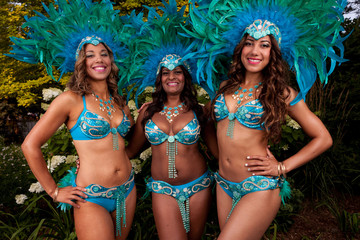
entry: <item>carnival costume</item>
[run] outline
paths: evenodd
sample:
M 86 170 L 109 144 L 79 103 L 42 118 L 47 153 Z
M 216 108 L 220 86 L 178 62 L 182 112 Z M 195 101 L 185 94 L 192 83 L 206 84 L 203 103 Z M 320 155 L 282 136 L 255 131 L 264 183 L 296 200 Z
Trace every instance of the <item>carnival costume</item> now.
M 163 14 L 158 14 L 154 8 L 149 7 L 148 21 L 143 23 L 139 28 L 141 33 L 137 38 L 133 38 L 133 43 L 130 49 L 132 58 L 130 62 L 124 62 L 125 66 L 128 71 L 119 82 L 119 88 L 124 88 L 124 86 L 130 86 L 128 97 L 135 92 L 135 97 L 136 105 L 138 97 L 144 90 L 147 86 L 155 86 L 156 78 L 164 66 L 171 71 L 179 66 L 183 66 L 190 74 L 192 78 L 192 83 L 200 86 L 206 90 L 212 98 L 215 94 L 215 88 L 201 77 L 201 72 L 198 71 L 196 50 L 197 46 L 200 42 L 192 38 L 182 36 L 185 34 L 184 28 L 190 28 L 187 24 L 188 20 L 184 15 L 185 6 L 178 11 L 176 1 L 170 0 L 169 3 L 162 1 L 164 7 L 159 7 Z M 194 111 L 194 118 L 181 130 L 177 134 L 169 135 L 162 131 L 150 118 L 145 125 L 145 135 L 150 143 L 154 145 L 166 144 L 166 153 L 168 157 L 168 174 L 169 178 L 176 178 L 177 176 L 175 165 L 176 156 L 178 152 L 178 144 L 183 144 L 188 145 L 197 143 L 200 135 L 200 124 Z M 147 184 L 147 189 L 152 192 L 171 196 L 175 198 L 179 206 L 184 226 L 186 232 L 190 232 L 189 203 L 189 198 L 194 194 L 209 187 L 213 182 L 213 178 L 211 172 L 206 172 L 204 175 L 193 181 L 184 185 L 177 186 L 173 186 L 166 182 L 155 180 L 151 178 Z M 179 110 L 184 107 L 183 103 L 173 109 L 165 107 L 159 114 L 165 115 L 170 124 L 173 117 L 178 116 Z
M 235 48 L 246 33 L 257 40 L 271 34 L 276 40 L 280 48 L 283 59 L 288 63 L 289 67 L 295 71 L 299 89 L 299 93 L 290 104 L 293 105 L 305 98 L 306 93 L 310 90 L 318 75 L 322 83 L 326 84 L 328 76 L 332 73 L 337 63 L 344 62 L 343 56 L 344 48 L 342 43 L 347 37 L 342 38 L 339 33 L 344 30 L 341 25 L 344 19 L 342 13 L 346 4 L 345 0 L 310 1 L 304 0 L 229 0 L 197 1 L 193 0 L 190 8 L 191 30 L 186 30 L 188 35 L 202 41 L 202 45 L 198 52 L 203 58 L 198 60 L 202 70 L 211 79 L 215 68 L 225 62 L 226 67 L 217 69 L 220 74 L 226 75 L 228 72 L 222 71 L 229 68 Z M 235 113 L 230 113 L 226 105 L 224 95 L 220 94 L 215 101 L 214 114 L 217 122 L 227 117 L 229 121 L 227 136 L 232 137 L 236 118 L 240 124 L 251 129 L 264 130 L 264 124 L 260 121 L 264 111 L 261 102 L 257 98 L 242 104 L 243 96 L 248 89 L 240 89 L 233 94 L 237 99 L 237 109 Z M 220 187 L 234 200 L 228 218 L 241 198 L 248 193 L 279 188 L 283 203 L 286 198 L 290 197 L 291 191 L 288 183 L 283 176 L 270 178 L 263 176 L 252 176 L 239 183 L 230 182 L 215 172 L 215 178 Z M 338 48 L 340 56 L 336 55 L 334 48 Z M 199 5 L 196 9 L 195 2 Z M 327 70 L 327 59 L 329 66 Z M 251 93 L 251 98 L 255 97 Z
M 35 16 L 30 18 L 25 17 L 26 22 L 22 26 L 29 30 L 25 32 L 27 39 L 11 37 L 11 41 L 15 44 L 11 53 L 6 55 L 21 61 L 33 64 L 40 63 L 44 64 L 48 73 L 54 80 L 59 81 L 63 74 L 74 71 L 74 67 L 80 51 L 85 44 L 97 45 L 102 43 L 111 49 L 116 64 L 122 72 L 122 63 L 128 56 L 128 41 L 136 36 L 137 29 L 127 24 L 126 20 L 136 24 L 142 16 L 133 14 L 131 19 L 126 17 L 121 18 L 118 11 L 114 10 L 110 0 L 104 0 L 98 3 L 87 0 L 76 0 L 71 1 L 61 0 L 55 2 L 56 6 L 51 3 L 47 6 L 43 5 L 48 17 L 37 11 Z M 84 95 L 83 97 L 84 109 L 75 125 L 70 131 L 74 140 L 90 140 L 103 138 L 111 133 L 113 137 L 113 149 L 118 151 L 118 134 L 124 138 L 130 127 L 129 120 L 123 111 L 123 120 L 117 128 L 110 128 L 110 123 L 100 116 L 87 110 Z M 122 226 L 126 225 L 126 214 L 125 199 L 134 187 L 134 177 L 132 172 L 129 180 L 121 186 L 106 188 L 96 184 L 92 184 L 87 187 L 88 201 L 101 205 L 109 211 L 116 210 L 116 235 L 121 234 L 121 217 L 123 221 Z M 94 97 L 99 101 L 100 110 L 106 110 L 111 120 L 111 113 L 114 109 L 112 95 L 108 101 L 103 101 L 93 93 Z M 72 171 L 60 181 L 60 187 L 75 186 L 76 174 Z M 61 210 L 69 209 L 72 205 L 60 203 Z M 61 72 L 58 78 L 54 77 L 53 66 Z

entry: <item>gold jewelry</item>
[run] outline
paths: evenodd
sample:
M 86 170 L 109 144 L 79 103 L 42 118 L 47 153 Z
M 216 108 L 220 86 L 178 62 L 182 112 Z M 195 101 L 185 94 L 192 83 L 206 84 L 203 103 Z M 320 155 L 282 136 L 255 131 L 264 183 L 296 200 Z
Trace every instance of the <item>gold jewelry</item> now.
M 284 162 L 279 163 L 281 164 L 281 170 L 282 174 L 286 179 L 286 168 L 284 164 L 282 163 Z
M 282 176 L 281 175 L 280 170 L 281 172 L 281 166 L 279 161 L 277 167 L 278 173 L 278 177 Z
M 171 119 L 176 117 L 180 114 L 179 110 L 183 110 L 184 103 L 182 103 L 175 107 L 170 107 L 164 106 L 162 111 L 160 111 L 161 116 L 162 115 L 166 115 L 166 119 L 170 124 L 173 120 L 174 119 Z
M 54 202 L 57 202 L 57 199 L 59 191 L 59 187 L 57 186 L 52 197 Z

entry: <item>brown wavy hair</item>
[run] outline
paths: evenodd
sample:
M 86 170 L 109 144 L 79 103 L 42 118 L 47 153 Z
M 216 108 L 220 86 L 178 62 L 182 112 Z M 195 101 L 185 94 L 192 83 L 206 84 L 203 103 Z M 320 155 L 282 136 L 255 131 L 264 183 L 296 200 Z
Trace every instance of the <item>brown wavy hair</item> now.
M 184 75 L 185 81 L 184 88 L 180 95 L 180 100 L 184 103 L 188 110 L 193 110 L 195 113 L 200 123 L 200 125 L 204 125 L 205 118 L 204 113 L 202 107 L 198 103 L 197 96 L 197 92 L 192 82 L 192 78 L 189 72 L 184 66 L 180 65 Z M 167 95 L 162 86 L 161 77 L 162 77 L 162 73 L 161 69 L 159 74 L 157 75 L 155 83 L 155 90 L 152 94 L 153 101 L 149 105 L 145 113 L 144 118 L 142 122 L 143 127 L 147 121 L 152 118 L 154 114 L 161 111 L 167 99 Z
M 263 78 L 262 81 L 262 88 L 259 97 L 259 99 L 264 109 L 264 113 L 260 121 L 264 125 L 266 133 L 266 137 L 275 143 L 279 142 L 281 135 L 281 125 L 285 122 L 287 113 L 287 104 L 286 100 L 290 97 L 290 90 L 287 81 L 289 77 L 288 72 L 288 66 L 282 58 L 281 52 L 278 43 L 272 35 L 269 35 L 271 42 L 270 58 L 269 63 L 262 71 Z M 246 34 L 235 48 L 233 55 L 233 60 L 228 73 L 228 80 L 227 84 L 220 88 L 215 99 L 221 94 L 225 93 L 226 94 L 233 93 L 239 86 L 241 84 L 245 82 L 245 76 L 246 70 L 241 61 L 241 57 L 242 49 L 244 48 L 248 34 Z M 212 110 L 214 110 L 215 101 L 213 101 Z
M 90 94 L 93 91 L 90 86 L 89 81 L 87 81 L 86 65 L 86 61 L 85 46 L 88 44 L 84 44 L 84 45 L 80 51 L 77 61 L 76 61 L 73 75 L 70 78 L 66 86 L 73 92 L 82 96 L 86 94 Z M 125 101 L 118 93 L 118 88 L 117 84 L 118 80 L 118 74 L 119 70 L 114 61 L 114 56 L 111 50 L 106 44 L 102 43 L 107 50 L 109 54 L 111 61 L 111 71 L 109 75 L 106 80 L 107 81 L 108 89 L 109 93 L 113 96 L 115 102 L 122 108 L 125 106 Z

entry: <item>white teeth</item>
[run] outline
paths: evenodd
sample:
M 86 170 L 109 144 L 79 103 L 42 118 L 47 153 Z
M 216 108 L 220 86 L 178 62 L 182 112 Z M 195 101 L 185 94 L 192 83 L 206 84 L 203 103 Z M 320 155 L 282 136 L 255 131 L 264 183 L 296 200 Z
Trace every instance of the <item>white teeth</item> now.
M 258 63 L 262 60 L 253 59 L 249 59 L 250 62 Z
M 171 82 L 167 84 L 170 86 L 174 86 L 179 84 L 177 83 Z
M 104 67 L 96 67 L 93 69 L 98 70 L 104 70 L 106 68 Z

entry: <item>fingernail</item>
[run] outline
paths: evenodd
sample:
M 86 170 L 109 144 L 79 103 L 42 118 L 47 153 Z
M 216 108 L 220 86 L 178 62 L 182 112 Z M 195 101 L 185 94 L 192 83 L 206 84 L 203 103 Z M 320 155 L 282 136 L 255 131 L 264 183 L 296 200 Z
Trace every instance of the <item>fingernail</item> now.
M 255 173 L 252 173 L 253 176 L 255 176 Z
M 247 162 L 246 164 L 245 162 L 245 166 L 248 166 Z
M 251 171 L 250 167 L 249 169 L 248 167 L 248 171 Z
M 248 159 L 250 159 L 250 156 L 245 157 Z

